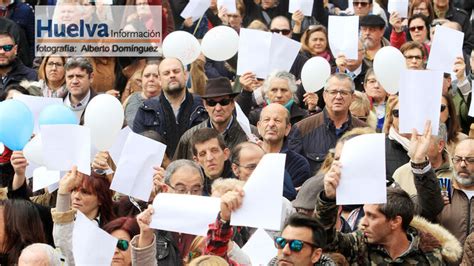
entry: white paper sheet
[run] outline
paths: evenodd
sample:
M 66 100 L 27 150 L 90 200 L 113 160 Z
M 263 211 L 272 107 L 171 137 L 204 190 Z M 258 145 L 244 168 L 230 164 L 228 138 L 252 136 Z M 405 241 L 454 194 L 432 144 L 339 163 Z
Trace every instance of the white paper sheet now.
M 90 175 L 91 169 L 90 151 L 91 145 L 91 140 L 90 129 L 86 127 L 77 125 L 45 125 L 40 128 L 41 131 L 43 156 L 44 166 L 51 170 L 69 171 L 75 164 L 78 168 L 78 171 L 86 175 Z
M 96 222 L 90 220 L 82 213 L 79 210 L 76 215 L 76 218 L 72 235 L 72 249 L 74 257 L 74 261 L 76 265 L 111 265 L 118 239 L 117 239 L 98 227 Z
M 40 114 L 43 109 L 50 105 L 59 104 L 63 104 L 63 102 L 61 98 L 40 97 L 36 96 L 25 95 L 21 94 L 16 94 L 13 98 L 18 100 L 22 102 L 26 105 L 28 106 L 32 113 L 34 118 L 34 129 L 33 133 L 35 133 L 35 134 L 39 132 L 39 128 L 38 119 Z
M 60 171 L 49 171 L 45 166 L 37 168 L 33 171 L 33 192 L 35 192 L 58 182 L 59 182 L 60 178 Z
M 172 193 L 159 193 L 153 202 L 154 212 L 150 226 L 152 228 L 175 232 L 185 233 L 195 235 L 207 236 L 207 233 L 209 224 L 214 223 L 220 210 L 220 198 L 202 196 L 174 194 Z
M 328 36 L 330 48 L 332 52 L 336 57 L 340 54 L 345 55 L 347 59 L 358 59 L 359 22 L 359 16 L 329 16 L 329 28 Z
M 271 259 L 277 255 L 278 251 L 274 244 L 274 241 L 268 234 L 264 229 L 259 228 L 250 238 L 247 242 L 242 248 L 242 251 L 249 256 L 252 263 L 252 265 L 267 265 Z
M 285 161 L 286 155 L 277 153 L 265 154 L 244 186 L 245 194 L 241 208 L 234 212 L 231 217 L 231 225 L 244 226 L 248 226 L 258 228 L 262 228 L 277 231 L 281 229 L 281 221 L 282 207 L 281 200 L 283 193 L 283 184 Z
M 59 182 L 52 184 L 48 186 L 48 191 L 50 194 L 57 190 L 59 187 Z
M 120 159 L 121 153 L 129 133 L 133 131 L 127 126 L 120 131 L 114 143 L 110 149 L 108 151 L 112 159 L 116 165 L 117 165 Z
M 146 201 L 148 201 L 153 185 L 153 175 L 154 171 L 153 167 L 161 165 L 166 149 L 166 145 L 135 133 L 130 132 L 124 145 L 120 159 L 110 188 L 115 191 Z
M 192 17 L 193 22 L 197 21 L 201 16 L 203 16 L 206 11 L 210 6 L 210 0 L 190 0 L 180 15 L 182 18 L 187 19 L 187 18 Z
M 341 176 L 339 184 L 336 190 L 336 201 L 337 205 L 354 204 L 371 204 L 386 203 L 386 179 L 385 156 L 385 134 L 365 134 L 354 138 L 345 142 L 341 154 L 340 161 L 342 166 L 341 171 Z
M 240 106 L 236 101 L 235 103 L 235 107 L 237 116 L 237 120 L 239 124 L 245 133 L 248 139 L 252 139 L 253 137 L 253 135 L 251 131 L 250 123 L 247 117 L 243 112 Z
M 270 60 L 270 52 L 272 37 L 272 33 L 257 30 L 241 28 L 240 32 L 237 69 L 237 74 L 241 75 L 246 72 L 250 71 L 254 73 L 257 77 L 265 79 L 269 73 L 268 67 Z
M 469 110 L 468 114 L 470 117 L 474 117 L 474 100 L 471 99 L 470 107 Z M 473 81 L 472 86 L 471 93 L 473 88 L 474 90 L 474 83 Z
M 408 16 L 408 9 L 409 1 L 407 0 L 389 0 L 388 5 L 388 12 L 390 13 L 394 12 L 398 12 L 401 18 L 407 18 Z
M 268 72 L 270 73 L 275 70 L 280 70 L 289 71 L 291 68 L 301 48 L 301 43 L 300 43 L 280 34 L 274 33 L 272 35 L 270 51 L 269 66 Z
M 443 83 L 443 74 L 441 71 L 419 70 L 402 70 L 400 82 L 399 101 L 400 106 L 399 113 L 399 127 L 400 133 L 412 133 L 412 129 L 416 128 L 419 134 L 423 133 L 426 121 L 427 120 L 431 120 L 432 130 L 432 135 L 438 135 L 442 89 Z
M 222 7 L 226 8 L 228 14 L 233 14 L 237 13 L 236 4 L 236 0 L 217 0 L 217 6 L 219 10 Z
M 305 16 L 312 16 L 312 13 L 314 0 L 290 0 L 289 3 L 289 13 L 294 13 L 299 10 L 302 11 Z
M 462 49 L 464 36 L 464 33 L 447 27 L 441 26 L 437 26 L 435 30 L 435 34 L 433 38 L 429 56 L 427 65 L 427 69 L 434 70 L 439 70 L 447 73 L 451 73 L 453 69 L 456 57 L 463 55 Z
M 29 179 L 33 177 L 34 170 L 39 167 L 41 166 L 39 165 L 38 165 L 32 162 L 28 162 L 28 166 L 26 168 L 25 172 L 25 176 Z

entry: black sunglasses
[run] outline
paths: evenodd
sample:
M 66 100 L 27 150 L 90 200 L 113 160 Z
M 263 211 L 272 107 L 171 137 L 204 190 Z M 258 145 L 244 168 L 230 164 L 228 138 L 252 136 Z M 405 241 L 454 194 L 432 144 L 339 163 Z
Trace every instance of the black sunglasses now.
M 287 29 L 271 29 L 270 31 L 273 33 L 280 33 L 284 35 L 286 35 L 290 34 L 291 30 Z
M 119 239 L 116 246 L 117 248 L 123 251 L 127 251 L 129 247 L 129 241 L 123 239 Z
M 447 106 L 447 105 L 442 104 L 440 110 L 442 112 L 444 112 L 446 110 Z
M 295 252 L 299 252 L 303 249 L 304 245 L 305 244 L 306 244 L 312 247 L 315 247 L 315 245 L 306 241 L 293 239 L 293 240 L 286 239 L 282 237 L 276 237 L 275 240 L 275 247 L 278 249 L 282 249 L 288 244 L 291 251 Z
M 398 118 L 399 116 L 399 109 L 393 109 L 391 113 L 393 117 Z
M 368 6 L 370 4 L 367 2 L 353 2 L 353 6 L 360 6 L 364 8 Z
M 0 46 L 0 48 L 4 50 L 5 52 L 9 52 L 13 49 L 15 45 L 9 44 L 5 45 Z
M 232 102 L 233 100 L 234 99 L 226 98 L 224 99 L 223 99 L 219 101 L 212 100 L 210 99 L 206 99 L 207 106 L 208 105 L 212 107 L 217 106 L 215 105 L 220 104 L 222 106 L 226 106 Z
M 409 30 L 412 32 L 417 31 L 415 30 L 422 31 L 424 28 L 424 26 L 411 26 L 413 27 L 409 27 Z

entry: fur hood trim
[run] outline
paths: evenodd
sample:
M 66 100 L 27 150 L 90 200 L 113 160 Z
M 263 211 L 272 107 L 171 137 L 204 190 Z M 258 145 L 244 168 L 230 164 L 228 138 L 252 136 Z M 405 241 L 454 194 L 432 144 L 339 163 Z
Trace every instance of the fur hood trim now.
M 426 235 L 426 233 L 431 235 L 438 241 L 441 246 L 441 253 L 443 257 L 447 262 L 454 263 L 460 259 L 462 255 L 462 247 L 459 241 L 445 228 L 438 224 L 431 223 L 424 218 L 420 216 L 415 216 L 410 224 L 410 226 L 420 231 L 420 236 Z

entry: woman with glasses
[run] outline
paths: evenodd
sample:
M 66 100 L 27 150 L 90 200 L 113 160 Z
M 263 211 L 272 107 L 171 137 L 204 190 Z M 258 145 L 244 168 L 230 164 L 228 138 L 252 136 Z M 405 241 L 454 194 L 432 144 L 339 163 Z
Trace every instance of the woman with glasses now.
M 410 19 L 413 15 L 417 14 L 421 14 L 428 18 L 429 22 L 433 21 L 434 17 L 434 12 L 431 0 L 412 0 L 410 6 L 409 4 L 408 16 Z
M 39 81 L 39 85 L 42 93 L 44 97 L 48 97 L 61 98 L 65 97 L 68 91 L 67 90 L 65 82 L 65 71 L 64 66 L 66 62 L 66 58 L 62 56 L 48 56 L 43 59 L 38 71 Z
M 406 32 L 401 25 L 401 20 L 395 12 L 390 18 L 390 22 L 393 28 L 390 37 L 390 43 L 395 47 L 400 49 L 401 46 L 409 40 L 412 40 L 421 43 L 429 54 L 430 48 L 430 23 L 429 18 L 422 14 L 415 14 L 409 18 L 408 23 L 408 38 Z
M 81 212 L 98 226 L 102 227 L 110 221 L 114 219 L 115 215 L 113 210 L 112 191 L 109 189 L 110 183 L 106 176 L 96 173 L 96 171 L 91 171 L 91 175 L 85 175 L 77 171 L 77 167 L 74 166 L 72 170 L 68 173 L 60 180 L 59 185 L 56 207 L 51 212 L 54 221 L 53 236 L 55 245 L 61 249 L 63 253 L 67 258 L 69 265 L 74 265 L 74 260 L 72 250 L 72 234 L 74 226 L 74 220 L 77 211 Z
M 328 39 L 328 35 L 326 27 L 319 25 L 312 25 L 304 32 L 301 38 L 301 42 L 302 46 L 301 50 L 303 54 L 304 54 L 309 58 L 316 56 L 320 56 L 327 60 L 330 64 L 335 66 L 335 60 L 330 50 Z
M 370 101 L 370 107 L 371 111 L 375 116 L 376 121 L 376 125 L 374 129 L 378 132 L 382 131 L 385 120 L 386 110 L 386 102 L 388 97 L 388 93 L 384 89 L 382 85 L 377 80 L 373 68 L 367 70 L 365 77 L 364 84 L 365 93 Z
M 115 251 L 112 261 L 111 266 L 127 266 L 132 265 L 130 243 L 133 237 L 139 233 L 139 228 L 135 218 L 129 217 L 120 217 L 106 224 L 103 228 L 106 232 L 118 239 L 117 245 Z

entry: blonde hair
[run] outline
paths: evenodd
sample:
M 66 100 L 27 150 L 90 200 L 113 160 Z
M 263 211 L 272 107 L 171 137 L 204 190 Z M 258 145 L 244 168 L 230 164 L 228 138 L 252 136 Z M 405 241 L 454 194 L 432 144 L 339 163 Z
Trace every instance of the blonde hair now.
M 366 118 L 366 122 L 371 128 L 375 129 L 377 125 L 377 119 L 375 115 L 371 110 L 371 105 L 369 99 L 366 94 L 359 91 L 355 91 L 354 93 L 354 97 L 349 109 L 350 109 L 351 113 L 356 110 L 361 109 L 364 111 Z
M 218 256 L 210 255 L 205 255 L 194 259 L 189 263 L 189 266 L 228 266 L 229 264 L 227 261 L 222 258 Z
M 268 27 L 262 22 L 259 20 L 254 20 L 248 25 L 247 29 L 252 29 L 265 31 L 269 31 Z
M 386 106 L 387 106 L 384 123 L 383 132 L 386 134 L 388 134 L 391 126 L 392 126 L 393 120 L 392 111 L 398 103 L 399 101 L 398 96 L 394 95 L 393 95 L 388 98 Z

